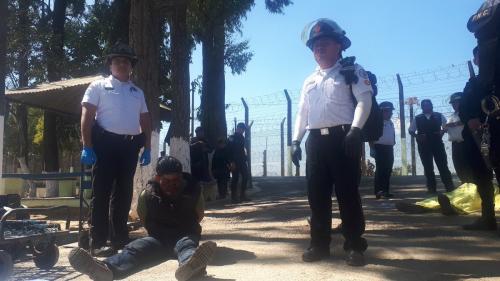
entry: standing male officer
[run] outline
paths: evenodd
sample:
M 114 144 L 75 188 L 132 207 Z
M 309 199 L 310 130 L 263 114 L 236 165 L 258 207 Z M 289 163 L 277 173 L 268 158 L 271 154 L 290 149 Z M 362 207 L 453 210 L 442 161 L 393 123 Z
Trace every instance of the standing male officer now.
M 386 101 L 379 104 L 379 106 L 382 111 L 383 119 L 383 135 L 370 146 L 373 152 L 376 163 L 376 168 L 374 184 L 374 190 L 376 198 L 379 199 L 382 197 L 386 198 L 390 198 L 394 196 L 389 191 L 390 183 L 390 179 L 392 172 L 394 160 L 395 130 L 394 125 L 391 119 L 393 113 L 394 107 L 391 102 Z
M 81 160 L 84 165 L 93 165 L 93 196 L 91 206 L 90 225 L 90 245 L 92 255 L 103 256 L 112 254 L 128 243 L 128 236 L 127 221 L 133 193 L 133 180 L 138 160 L 138 154 L 142 146 L 145 146 L 140 159 L 141 166 L 150 164 L 151 158 L 151 119 L 145 101 L 143 91 L 130 81 L 133 66 L 138 61 L 134 52 L 128 45 L 117 43 L 108 55 L 106 62 L 110 69 L 112 75 L 93 82 L 86 90 L 82 102 L 81 130 L 83 145 Z M 108 230 L 111 230 L 110 237 L 112 247 L 107 249 Z
M 294 163 L 298 162 L 301 157 L 300 143 L 307 129 L 310 134 L 306 142 L 306 172 L 308 188 L 308 198 L 311 210 L 311 244 L 302 257 L 303 261 L 312 262 L 327 258 L 330 254 L 332 193 L 334 184 L 342 222 L 342 232 L 345 239 L 344 248 L 347 252 L 347 265 L 360 266 L 365 264 L 363 253 L 367 247 L 367 241 L 361 237 L 365 229 L 365 224 L 359 191 L 361 146 L 361 130 L 369 116 L 372 100 L 372 88 L 367 74 L 360 65 L 355 65 L 355 74 L 360 78 L 358 82 L 348 86 L 341 72 L 342 51 L 348 48 L 351 44 L 344 31 L 334 21 L 327 19 L 320 19 L 313 22 L 305 28 L 302 37 L 308 47 L 313 51 L 318 67 L 305 81 L 302 88 L 294 130 L 292 152 Z M 352 95 L 356 98 L 357 104 L 354 103 Z
M 422 113 L 416 116 L 412 121 L 409 130 L 409 134 L 417 138 L 418 150 L 424 169 L 424 173 L 426 177 L 428 192 L 433 194 L 436 193 L 436 183 L 434 171 L 433 158 L 440 173 L 441 179 L 445 187 L 446 191 L 452 191 L 454 188 L 451 175 L 447 165 L 447 157 L 442 138 L 445 131 L 441 128 L 446 124 L 446 119 L 441 113 L 433 112 L 433 105 L 430 99 L 424 99 L 421 103 Z

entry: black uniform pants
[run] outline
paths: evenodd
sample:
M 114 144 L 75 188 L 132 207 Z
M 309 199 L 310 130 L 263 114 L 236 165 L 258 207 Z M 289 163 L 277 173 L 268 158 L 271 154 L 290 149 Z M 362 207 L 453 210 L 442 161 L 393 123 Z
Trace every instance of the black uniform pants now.
M 472 182 L 471 169 L 470 163 L 467 161 L 466 156 L 467 152 L 465 142 L 452 142 L 452 158 L 456 173 L 458 177 L 462 183 L 468 183 Z
M 238 199 L 238 198 L 242 199 L 246 197 L 246 191 L 248 179 L 248 166 L 246 162 L 242 161 L 238 162 L 236 162 L 235 169 L 231 172 L 232 174 L 231 185 L 231 195 L 232 199 Z M 238 196 L 238 190 L 237 186 L 239 179 L 240 174 L 242 179 L 241 182 L 241 190 L 239 198 Z
M 492 169 L 488 168 L 485 163 L 481 154 L 478 146 L 474 140 L 471 133 L 468 131 L 463 133 L 464 138 L 464 142 L 466 149 L 466 159 L 472 167 L 472 181 L 476 186 L 482 202 L 481 205 L 482 213 L 482 217 L 486 219 L 495 219 L 494 200 L 494 187 L 492 181 L 493 178 Z M 468 130 L 468 128 L 463 129 Z
M 359 191 L 360 171 L 360 159 L 351 159 L 346 155 L 344 147 L 344 138 L 350 126 L 339 126 L 331 128 L 328 135 L 323 135 L 312 129 L 306 142 L 306 151 L 307 155 L 306 170 L 308 193 L 308 198 L 311 210 L 311 247 L 322 249 L 328 248 L 331 240 L 332 194 L 334 189 L 337 198 L 342 224 L 342 233 L 345 239 L 344 250 L 364 251 L 368 247 L 365 239 L 361 237 L 365 229 L 365 223 Z
M 380 192 L 389 193 L 390 179 L 392 172 L 394 160 L 394 153 L 393 146 L 391 145 L 374 144 L 375 154 L 376 169 L 375 173 L 374 186 L 374 190 L 375 194 Z
M 443 142 L 440 138 L 432 138 L 428 137 L 423 141 L 418 143 L 418 150 L 424 170 L 424 174 L 426 178 L 428 190 L 432 192 L 436 192 L 436 182 L 435 177 L 433 159 L 437 166 L 443 183 L 447 191 L 450 191 L 454 189 L 454 186 L 452 180 L 451 173 L 448 168 L 447 163 L 447 157 Z
M 108 236 L 113 246 L 120 248 L 128 243 L 128 233 L 127 222 L 133 194 L 133 181 L 136 168 L 138 161 L 138 153 L 143 144 L 144 140 L 143 135 L 139 135 L 132 137 L 126 137 L 107 132 L 100 129 L 93 130 L 93 142 L 97 160 L 93 170 L 93 183 L 90 222 L 91 227 L 90 229 L 91 247 L 98 248 L 105 246 Z

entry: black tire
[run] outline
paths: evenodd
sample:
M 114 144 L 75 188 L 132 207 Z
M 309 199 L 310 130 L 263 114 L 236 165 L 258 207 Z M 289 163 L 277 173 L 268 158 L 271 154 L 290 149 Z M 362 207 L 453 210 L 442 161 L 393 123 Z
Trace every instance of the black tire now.
M 57 262 L 59 258 L 59 250 L 57 245 L 52 243 L 53 244 L 37 245 L 34 248 L 33 255 L 33 259 L 36 266 L 41 269 L 46 270 L 51 269 Z
M 0 251 L 0 280 L 6 280 L 11 276 L 13 269 L 13 262 L 11 257 L 9 253 L 5 251 L 1 250 Z

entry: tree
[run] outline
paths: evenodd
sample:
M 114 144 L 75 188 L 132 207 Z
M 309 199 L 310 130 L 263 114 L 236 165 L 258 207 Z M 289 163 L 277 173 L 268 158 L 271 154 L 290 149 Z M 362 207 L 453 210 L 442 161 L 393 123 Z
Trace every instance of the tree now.
M 3 122 L 4 124 L 5 100 L 5 88 L 6 66 L 7 40 L 7 27 L 8 11 L 8 7 L 7 0 L 0 0 L 0 124 L 0 137 L 4 137 L 4 129 Z M 4 173 L 3 172 L 3 138 L 0 142 L 0 152 L 2 156 L 0 158 L 0 174 Z
M 231 36 L 236 32 L 241 33 L 241 21 L 255 4 L 255 0 L 208 0 L 204 1 L 193 1 L 190 7 L 191 17 L 195 38 L 202 44 L 203 62 L 203 72 L 202 93 L 200 109 L 201 124 L 205 131 L 209 142 L 213 147 L 219 138 L 225 138 L 227 134 L 227 129 L 225 111 L 225 64 L 230 67 L 233 74 L 239 74 L 244 71 L 253 54 L 248 51 L 248 41 L 234 43 Z M 284 7 L 293 3 L 289 0 L 266 0 L 266 6 L 272 13 L 281 13 Z

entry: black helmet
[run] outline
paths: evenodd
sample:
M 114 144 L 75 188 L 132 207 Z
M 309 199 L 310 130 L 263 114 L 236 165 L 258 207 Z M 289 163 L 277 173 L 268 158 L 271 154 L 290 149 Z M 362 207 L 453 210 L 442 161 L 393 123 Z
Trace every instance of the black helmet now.
M 119 42 L 117 42 L 111 49 L 107 55 L 106 60 L 107 58 L 107 64 L 111 63 L 112 58 L 117 57 L 124 57 L 129 58 L 131 62 L 133 67 L 137 63 L 138 59 L 134 51 L 131 47 L 126 44 Z
M 388 101 L 383 101 L 385 102 L 381 102 L 379 106 L 380 109 L 382 110 L 386 109 L 384 110 L 393 110 L 395 109 L 392 103 Z
M 247 128 L 246 124 L 242 122 L 241 122 L 237 124 L 236 128 L 237 128 L 241 129 L 246 130 Z
M 457 93 L 453 93 L 450 97 L 450 101 L 449 102 L 450 104 L 456 101 L 460 101 L 462 98 L 462 92 L 455 92 Z
M 351 41 L 345 36 L 346 32 L 335 22 L 329 19 L 322 18 L 312 22 L 305 27 L 302 33 L 302 39 L 307 46 L 312 50 L 313 45 L 314 41 L 320 38 L 325 37 L 333 38 L 335 40 L 340 44 L 343 51 L 351 46 Z

